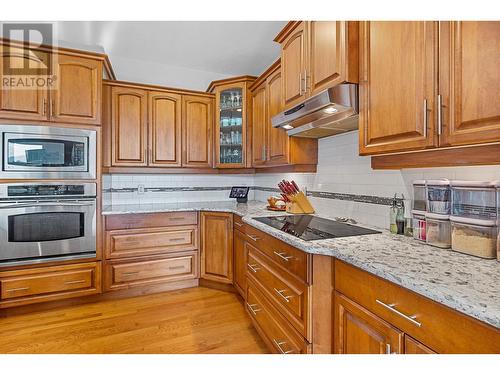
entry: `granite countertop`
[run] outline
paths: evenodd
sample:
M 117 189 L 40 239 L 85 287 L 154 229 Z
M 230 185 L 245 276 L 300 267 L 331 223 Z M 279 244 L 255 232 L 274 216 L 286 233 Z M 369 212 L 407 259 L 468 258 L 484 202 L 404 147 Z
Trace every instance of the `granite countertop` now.
M 246 204 L 238 204 L 234 202 L 224 201 L 220 202 L 190 202 L 135 205 L 113 205 L 103 207 L 103 215 L 117 214 L 185 211 L 220 211 L 231 212 L 242 216 L 243 221 L 297 248 L 309 253 L 332 256 L 422 295 L 500 329 L 500 263 L 495 260 L 486 260 L 471 256 L 429 246 L 407 237 L 391 234 L 383 229 L 381 234 L 375 234 L 314 241 L 305 241 L 252 219 L 261 216 L 279 216 L 285 213 L 266 211 L 264 202 L 250 201 Z

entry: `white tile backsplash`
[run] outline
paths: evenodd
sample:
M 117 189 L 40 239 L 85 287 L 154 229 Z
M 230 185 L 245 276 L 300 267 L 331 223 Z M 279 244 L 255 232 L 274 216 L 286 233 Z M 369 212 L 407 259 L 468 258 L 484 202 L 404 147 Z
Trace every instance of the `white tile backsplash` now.
M 418 179 L 442 178 L 472 180 L 500 180 L 500 166 L 434 168 L 381 171 L 371 170 L 370 157 L 358 156 L 358 132 L 352 132 L 319 140 L 319 160 L 317 173 L 296 174 L 292 173 L 245 175 L 135 175 L 123 174 L 105 175 L 103 179 L 103 188 L 136 188 L 140 184 L 144 184 L 146 188 L 151 187 L 213 187 L 248 186 L 277 187 L 277 183 L 282 179 L 295 180 L 300 187 L 310 190 L 387 197 L 392 197 L 395 193 L 404 194 L 407 199 L 412 197 L 412 181 Z M 388 206 L 321 198 L 311 198 L 312 203 L 319 214 L 329 217 L 336 216 L 352 217 L 359 222 L 383 228 L 388 228 Z M 142 203 L 208 200 L 229 200 L 229 190 L 221 191 L 185 192 L 147 192 L 143 194 L 125 192 L 105 194 L 105 204 Z M 265 202 L 271 192 L 250 190 L 249 198 Z

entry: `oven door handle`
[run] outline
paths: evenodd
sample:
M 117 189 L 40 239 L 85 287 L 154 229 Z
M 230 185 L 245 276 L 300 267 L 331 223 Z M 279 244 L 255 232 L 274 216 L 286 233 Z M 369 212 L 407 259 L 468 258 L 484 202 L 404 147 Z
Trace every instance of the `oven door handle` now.
M 78 203 L 56 202 L 42 202 L 44 203 L 18 204 L 14 204 L 0 205 L 0 209 L 22 208 L 29 207 L 51 206 L 71 206 L 82 207 L 93 206 L 96 204 L 94 203 Z

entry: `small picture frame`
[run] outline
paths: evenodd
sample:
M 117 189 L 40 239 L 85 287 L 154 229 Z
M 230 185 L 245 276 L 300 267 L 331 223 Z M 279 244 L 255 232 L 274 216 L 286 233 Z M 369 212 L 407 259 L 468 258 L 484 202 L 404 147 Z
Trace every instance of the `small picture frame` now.
M 248 193 L 250 188 L 246 186 L 236 186 L 231 188 L 230 196 L 228 197 L 232 198 L 236 198 L 238 203 L 246 203 L 248 200 Z

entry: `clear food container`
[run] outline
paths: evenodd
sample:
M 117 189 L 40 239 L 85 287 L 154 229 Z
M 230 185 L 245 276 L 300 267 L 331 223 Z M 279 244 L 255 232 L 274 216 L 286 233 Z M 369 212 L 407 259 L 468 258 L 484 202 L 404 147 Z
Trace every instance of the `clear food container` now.
M 497 216 L 497 209 L 495 184 L 492 182 L 468 181 L 451 181 L 450 185 L 452 193 L 452 216 L 472 219 L 485 220 L 496 220 Z
M 438 247 L 443 248 L 451 248 L 451 229 L 450 224 L 449 215 L 444 215 L 428 213 L 425 215 L 426 221 L 426 240 L 427 244 Z
M 427 205 L 426 192 L 425 180 L 415 180 L 413 183 L 413 210 L 426 212 L 425 211 L 427 210 L 426 205 Z
M 452 238 L 452 250 L 463 253 L 489 259 L 493 259 L 497 257 L 497 227 L 495 221 L 485 221 L 453 217 L 451 218 Z
M 413 210 L 412 213 L 412 217 L 413 237 L 414 239 L 426 242 L 426 224 L 425 213 L 426 212 Z
M 427 212 L 435 213 L 442 215 L 450 215 L 451 211 L 451 193 L 449 180 L 444 179 L 442 180 L 429 180 L 426 182 L 427 198 Z

